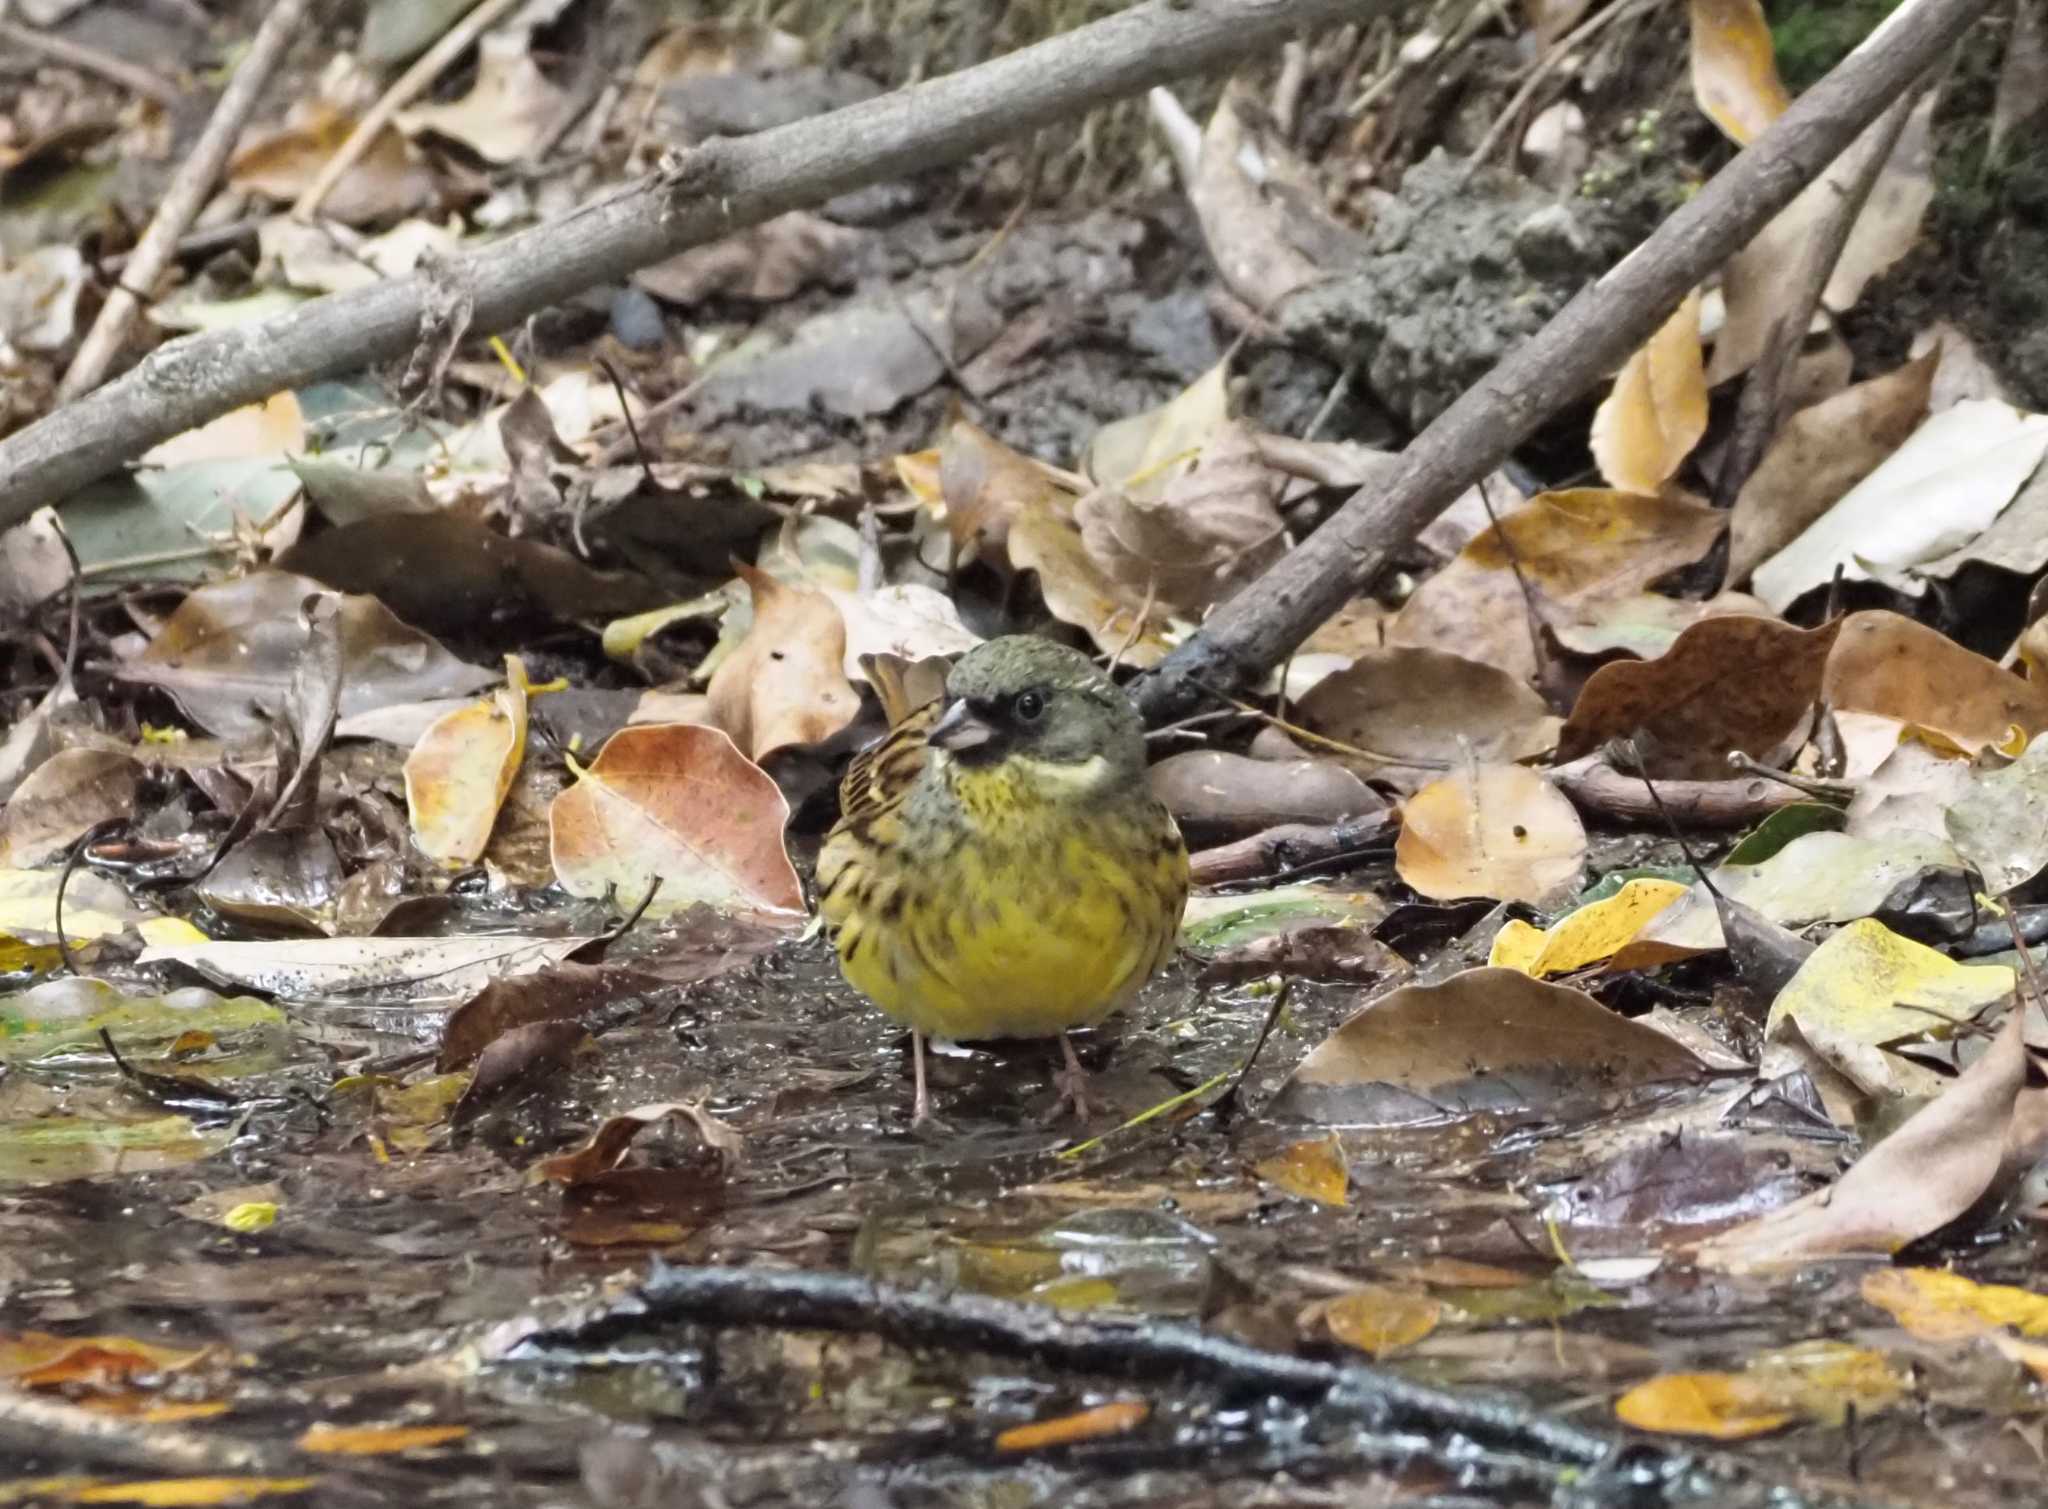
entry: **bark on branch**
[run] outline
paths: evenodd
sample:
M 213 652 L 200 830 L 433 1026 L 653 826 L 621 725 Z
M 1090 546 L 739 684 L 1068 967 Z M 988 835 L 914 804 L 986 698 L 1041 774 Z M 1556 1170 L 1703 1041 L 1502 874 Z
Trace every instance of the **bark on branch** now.
M 1531 432 L 1614 370 L 1660 326 L 1692 287 L 1737 251 L 1816 177 L 1988 7 L 1988 0 L 1911 0 L 1622 262 L 1580 295 L 1413 439 L 1389 482 L 1359 490 L 1322 528 L 1216 611 L 1204 627 L 1139 680 L 1135 694 L 1153 726 L 1185 716 L 1208 700 L 1204 687 L 1230 693 L 1246 690 L 1279 664 L 1459 494 L 1493 472 Z
M 474 294 L 474 331 L 509 328 L 539 309 L 697 244 L 861 186 L 936 167 L 1177 76 L 1232 63 L 1301 29 L 1339 16 L 1361 19 L 1388 8 L 1392 0 L 1149 0 L 1111 17 L 983 64 L 829 114 L 739 139 L 713 139 L 683 154 L 675 167 L 460 261 L 457 272 Z M 170 341 L 127 374 L 0 443 L 0 528 L 60 499 L 156 443 L 241 405 L 407 353 L 420 326 L 426 285 L 417 277 L 321 298 L 263 323 Z

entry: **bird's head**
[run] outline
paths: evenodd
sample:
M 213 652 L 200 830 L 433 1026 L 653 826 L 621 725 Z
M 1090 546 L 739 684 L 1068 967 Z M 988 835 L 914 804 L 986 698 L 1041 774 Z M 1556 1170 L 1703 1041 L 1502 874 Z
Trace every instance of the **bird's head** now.
M 941 717 L 928 733 L 928 743 L 968 771 L 1012 765 L 1039 785 L 1080 794 L 1139 780 L 1144 766 L 1143 727 L 1134 707 L 1111 680 L 1083 654 L 1034 635 L 999 637 L 973 649 L 951 668 Z

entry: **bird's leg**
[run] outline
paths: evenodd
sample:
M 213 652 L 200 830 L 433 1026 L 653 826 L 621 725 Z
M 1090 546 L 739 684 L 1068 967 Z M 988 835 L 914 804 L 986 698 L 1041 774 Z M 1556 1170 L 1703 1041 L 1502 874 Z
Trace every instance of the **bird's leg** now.
M 913 1128 L 922 1124 L 930 1118 L 930 1106 L 925 1064 L 924 1039 L 922 1032 L 913 1030 L 914 1092 Z
M 1066 1066 L 1054 1074 L 1053 1079 L 1059 1097 L 1048 1120 L 1055 1120 L 1070 1106 L 1077 1120 L 1086 1122 L 1096 1115 L 1111 1109 L 1105 1103 L 1095 1100 L 1088 1094 L 1090 1076 L 1080 1062 L 1069 1036 L 1064 1032 L 1059 1035 Z

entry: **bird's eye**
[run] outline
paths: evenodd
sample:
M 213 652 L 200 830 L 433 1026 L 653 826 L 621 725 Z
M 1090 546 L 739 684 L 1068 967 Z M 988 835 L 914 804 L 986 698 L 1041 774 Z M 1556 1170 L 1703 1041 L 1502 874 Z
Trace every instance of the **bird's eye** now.
M 1020 720 L 1028 722 L 1037 720 L 1044 712 L 1044 700 L 1040 693 L 1033 691 L 1025 691 L 1016 697 L 1013 704 L 1015 714 Z

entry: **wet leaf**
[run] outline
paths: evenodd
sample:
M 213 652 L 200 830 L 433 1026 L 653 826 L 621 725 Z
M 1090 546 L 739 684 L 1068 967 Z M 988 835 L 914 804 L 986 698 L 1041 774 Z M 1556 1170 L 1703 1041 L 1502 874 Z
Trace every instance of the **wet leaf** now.
M 82 1116 L 43 1116 L 32 1121 L 0 1125 L 0 1185 L 51 1185 L 100 1176 L 129 1176 L 179 1167 L 206 1159 L 228 1146 L 238 1134 L 235 1125 L 201 1128 L 182 1114 L 139 1120 L 119 1120 Z
M 2026 1057 L 2021 1035 L 2023 1012 L 2012 1011 L 1991 1046 L 1937 1097 L 1869 1151 L 1836 1184 L 1700 1245 L 1694 1256 L 1703 1267 L 1743 1271 L 1805 1265 L 1816 1259 L 1852 1253 L 1887 1254 L 1957 1218 L 1986 1193 L 1999 1172 L 2015 1100 L 2024 1081 Z
M 1647 735 L 1645 758 L 1652 777 L 1705 780 L 1727 777 L 1732 752 L 1765 759 L 1807 722 L 1840 621 L 1804 631 L 1776 619 L 1733 615 L 1706 618 L 1684 630 L 1665 654 L 1646 661 L 1616 661 L 1596 669 L 1577 699 L 1558 739 L 1558 759 L 1576 759 L 1611 739 Z
M 1528 607 L 1512 565 L 1517 562 L 1545 617 L 1560 610 L 1583 611 L 1588 604 L 1633 596 L 1664 575 L 1705 555 L 1727 523 L 1724 512 L 1602 488 L 1543 493 L 1473 538 L 1452 562 L 1422 584 L 1397 616 L 1389 632 L 1392 642 L 1446 649 L 1526 679 L 1536 674 L 1538 658 L 1528 621 Z
M 708 688 L 710 719 L 732 736 L 733 742 L 757 762 L 778 749 L 815 746 L 846 727 L 858 711 L 860 701 L 842 670 L 847 654 L 846 628 L 837 606 L 824 593 L 786 584 L 752 567 L 737 568 L 752 597 L 754 616 L 748 635 L 718 669 Z
M 1655 917 L 1688 893 L 1685 885 L 1658 879 L 1638 879 L 1629 881 L 1613 895 L 1579 908 L 1546 931 L 1512 918 L 1495 937 L 1487 964 L 1514 969 L 1538 978 L 1569 973 L 1612 957 Z
M 158 995 L 127 995 L 105 981 L 63 977 L 0 998 L 0 1063 L 23 1063 L 68 1049 L 99 1046 L 101 1032 L 112 1033 L 130 1057 L 166 1057 L 177 1042 L 198 1031 L 210 1037 L 217 1052 L 209 1060 L 209 1074 L 222 1079 L 273 1067 L 287 1022 L 279 1008 L 247 996 L 224 998 L 205 988 L 189 987 Z
M 2029 414 L 1992 400 L 1964 401 L 1927 419 L 1902 446 L 1832 505 L 1790 543 L 1756 568 L 1752 580 L 1756 594 L 1780 612 L 1805 592 L 1828 584 L 1838 567 L 1848 581 L 1909 576 L 1911 567 L 1942 557 L 1989 527 L 2048 453 L 2048 415 Z
M 1297 704 L 1292 717 L 1304 727 L 1347 747 L 1326 752 L 1364 777 L 1410 786 L 1430 779 L 1457 758 L 1510 763 L 1542 753 L 1555 745 L 1559 724 L 1544 701 L 1511 673 L 1440 649 L 1396 646 L 1362 652 L 1350 667 L 1323 679 Z
M 1980 874 L 1988 891 L 2001 896 L 2035 877 L 2048 863 L 2048 739 L 2034 738 L 2013 765 L 2001 770 L 1974 773 L 1946 811 L 1946 831 L 1960 853 Z
M 1485 968 L 1462 972 L 1437 985 L 1402 986 L 1349 1018 L 1296 1068 L 1275 1104 L 1276 1111 L 1324 1122 L 1398 1122 L 1490 1107 L 1537 1106 L 1553 1111 L 1568 1101 L 1617 1093 L 1636 1085 L 1695 1078 L 1704 1067 L 1694 1055 L 1663 1034 L 1619 1016 L 1580 991 L 1539 981 L 1512 969 Z
M 2048 1297 L 2013 1285 L 1981 1284 L 1951 1271 L 1923 1268 L 1886 1268 L 1864 1275 L 1860 1291 L 1864 1300 L 1889 1312 L 1909 1334 L 1933 1342 L 1967 1340 L 2002 1327 L 2012 1327 L 2024 1336 L 2048 1336 Z
M 35 1388 L 77 1385 L 103 1390 L 125 1388 L 140 1376 L 169 1374 L 187 1370 L 222 1354 L 213 1346 L 182 1348 L 120 1336 L 62 1337 L 39 1332 L 0 1335 L 0 1375 L 19 1387 Z
M 404 777 L 408 812 L 415 843 L 429 858 L 451 867 L 473 863 L 483 855 L 500 809 L 512 785 L 525 751 L 529 686 L 524 665 L 516 655 L 506 657 L 507 684 L 487 697 L 442 716 L 427 729 L 404 763 Z
M 2026 740 L 2048 728 L 2048 688 L 2018 677 L 1959 645 L 1937 631 L 1897 614 L 1872 609 L 1846 616 L 1827 665 L 1822 691 L 1834 710 L 1880 714 L 1937 734 L 1972 755 L 1987 746 L 2017 745 L 2014 729 Z
M 1739 145 L 1748 145 L 1790 106 L 1790 98 L 1777 73 L 1771 33 L 1759 0 L 1691 0 L 1691 68 L 1694 93 L 1702 111 Z
M 804 911 L 801 887 L 783 843 L 788 806 L 772 779 L 746 758 L 722 730 L 684 724 L 655 724 L 626 728 L 608 740 L 594 764 L 550 806 L 551 851 L 558 878 L 573 895 L 600 896 L 612 891 L 627 905 L 637 905 L 658 878 L 662 883 L 652 907 L 663 913 L 700 901 L 722 910 L 749 909 L 796 915 Z
M 318 1477 L 189 1477 L 185 1478 L 95 1485 L 78 1489 L 67 1496 L 68 1503 L 136 1504 L 144 1509 L 206 1509 L 210 1506 L 239 1504 L 266 1497 L 303 1494 L 321 1482 Z
M 1348 1205 L 1349 1170 L 1341 1140 L 1333 1135 L 1293 1143 L 1279 1153 L 1254 1164 L 1254 1171 L 1263 1179 L 1288 1193 L 1328 1206 Z
M 659 988 L 661 982 L 650 976 L 614 966 L 591 965 L 565 961 L 530 974 L 506 976 L 493 980 L 455 1011 L 443 1029 L 438 1064 L 442 1073 L 467 1066 L 494 1041 L 516 1029 L 542 1022 L 577 1022 L 618 999 Z
M 89 941 L 116 934 L 140 920 L 141 915 L 120 887 L 89 871 L 74 872 L 66 883 L 60 869 L 28 870 L 0 869 L 0 930 L 17 938 L 35 933 L 54 937 L 57 930 L 56 899 L 60 883 L 64 883 L 63 930 L 72 942 Z
M 0 810 L 0 866 L 30 870 L 56 855 L 103 820 L 134 814 L 143 767 L 123 752 L 80 747 L 56 752 L 30 772 Z
M 1756 567 L 1790 543 L 1898 450 L 1923 421 L 1939 355 L 1931 352 L 1884 375 L 1846 389 L 1787 417 L 1736 499 L 1730 519 L 1730 549 L 1727 582 L 1745 582 Z
M 1591 448 L 1602 475 L 1611 485 L 1626 492 L 1653 496 L 1678 470 L 1706 430 L 1707 390 L 1699 336 L 1699 296 L 1689 294 L 1670 318 L 1624 365 L 1592 421 Z M 1727 4 L 1734 0 L 1698 0 L 1710 4 Z
M 469 1435 L 470 1427 L 458 1425 L 359 1426 L 347 1427 L 317 1424 L 307 1428 L 294 1443 L 296 1449 L 314 1454 L 360 1456 L 386 1455 L 435 1446 L 462 1439 Z
M 1397 873 L 1413 889 L 1436 900 L 1486 896 L 1543 905 L 1575 889 L 1586 854 L 1586 834 L 1574 807 L 1543 775 L 1518 765 L 1493 764 L 1454 774 L 1422 788 L 1406 803 L 1394 857 Z
M 1433 1332 L 1443 1313 L 1443 1303 L 1423 1290 L 1403 1286 L 1371 1285 L 1352 1290 L 1329 1301 L 1321 1310 L 1321 1319 L 1331 1338 L 1379 1359 L 1419 1341 Z
M 1010 1452 L 1041 1450 L 1124 1434 L 1135 1429 L 1149 1417 L 1151 1406 L 1140 1400 L 1121 1400 L 1107 1403 L 1073 1414 L 1006 1429 L 997 1435 L 995 1443 L 997 1451 Z
M 261 571 L 193 591 L 172 615 L 141 656 L 112 668 L 119 679 L 158 686 L 172 695 L 193 719 L 227 740 L 253 740 L 265 737 L 282 710 L 307 639 L 299 610 L 306 599 L 323 591 L 318 581 L 284 572 Z M 398 703 L 473 691 L 493 680 L 490 672 L 457 660 L 439 645 L 403 624 L 375 599 L 350 595 L 339 600 L 339 622 L 343 660 L 341 715 L 350 716 Z
M 371 993 L 414 1001 L 470 996 L 495 977 L 545 968 L 592 941 L 587 937 L 533 937 L 514 935 L 483 935 L 468 937 L 377 937 L 206 943 L 145 948 L 137 962 L 185 964 L 214 979 L 291 999 Z

